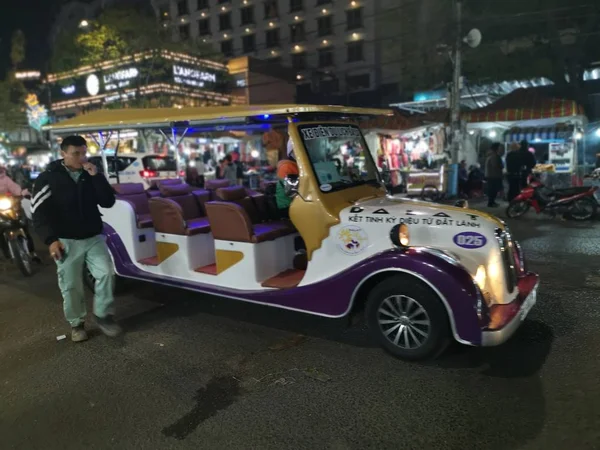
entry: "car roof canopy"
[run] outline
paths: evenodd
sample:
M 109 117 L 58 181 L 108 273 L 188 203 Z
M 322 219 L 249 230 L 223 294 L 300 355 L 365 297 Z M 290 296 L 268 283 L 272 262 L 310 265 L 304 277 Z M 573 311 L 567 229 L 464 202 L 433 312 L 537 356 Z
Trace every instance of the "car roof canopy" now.
M 211 125 L 215 126 L 231 124 L 269 123 L 285 122 L 290 115 L 301 120 L 306 119 L 319 120 L 370 117 L 384 115 L 393 115 L 393 110 L 381 109 L 357 108 L 341 106 L 303 105 L 282 105 L 257 105 L 181 108 L 161 108 L 106 110 L 98 110 L 47 126 L 43 129 L 61 133 L 70 133 L 133 129 L 158 129 L 204 125 Z

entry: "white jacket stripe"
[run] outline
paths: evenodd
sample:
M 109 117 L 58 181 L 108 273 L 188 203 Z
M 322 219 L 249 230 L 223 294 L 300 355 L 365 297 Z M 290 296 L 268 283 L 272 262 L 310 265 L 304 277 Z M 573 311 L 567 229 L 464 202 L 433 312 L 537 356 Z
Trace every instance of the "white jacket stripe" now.
M 50 190 L 50 186 L 48 185 L 46 185 L 33 197 L 32 201 L 32 205 L 36 204 L 36 203 L 46 192 Z
M 39 206 L 40 206 L 51 196 L 51 192 L 47 192 L 43 197 L 39 198 L 39 199 L 34 205 L 32 202 L 31 212 L 33 215 Z

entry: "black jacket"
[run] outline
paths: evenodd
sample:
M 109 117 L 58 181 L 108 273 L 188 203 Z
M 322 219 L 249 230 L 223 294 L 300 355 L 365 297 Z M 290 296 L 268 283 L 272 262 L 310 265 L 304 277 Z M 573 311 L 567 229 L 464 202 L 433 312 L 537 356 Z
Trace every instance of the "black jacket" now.
M 506 167 L 508 175 L 519 175 L 523 164 L 521 155 L 519 151 L 510 151 L 506 157 Z
M 71 177 L 61 159 L 48 165 L 47 170 L 40 174 L 34 184 L 31 207 L 35 229 L 47 246 L 59 238 L 74 239 L 83 239 L 95 236 L 101 233 L 103 228 L 103 223 L 98 207 L 111 208 L 115 202 L 115 195 L 113 189 L 102 174 L 92 176 L 84 170 L 76 184 Z

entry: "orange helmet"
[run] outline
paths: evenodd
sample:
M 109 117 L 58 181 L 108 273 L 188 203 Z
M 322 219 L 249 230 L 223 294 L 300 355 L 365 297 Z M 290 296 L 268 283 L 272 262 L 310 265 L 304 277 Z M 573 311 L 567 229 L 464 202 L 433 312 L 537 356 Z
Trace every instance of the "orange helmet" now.
M 289 175 L 299 175 L 298 165 L 292 160 L 283 160 L 278 163 L 277 170 L 277 178 L 282 179 Z

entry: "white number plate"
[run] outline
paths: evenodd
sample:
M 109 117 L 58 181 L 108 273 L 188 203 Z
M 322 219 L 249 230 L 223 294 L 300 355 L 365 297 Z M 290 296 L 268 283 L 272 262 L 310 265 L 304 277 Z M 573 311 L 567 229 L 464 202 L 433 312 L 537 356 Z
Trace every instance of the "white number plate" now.
M 521 308 L 520 314 L 521 314 L 520 318 L 522 322 L 526 317 L 530 311 L 531 309 L 535 304 L 537 300 L 537 291 L 538 287 L 536 286 L 529 295 L 524 302 Z

